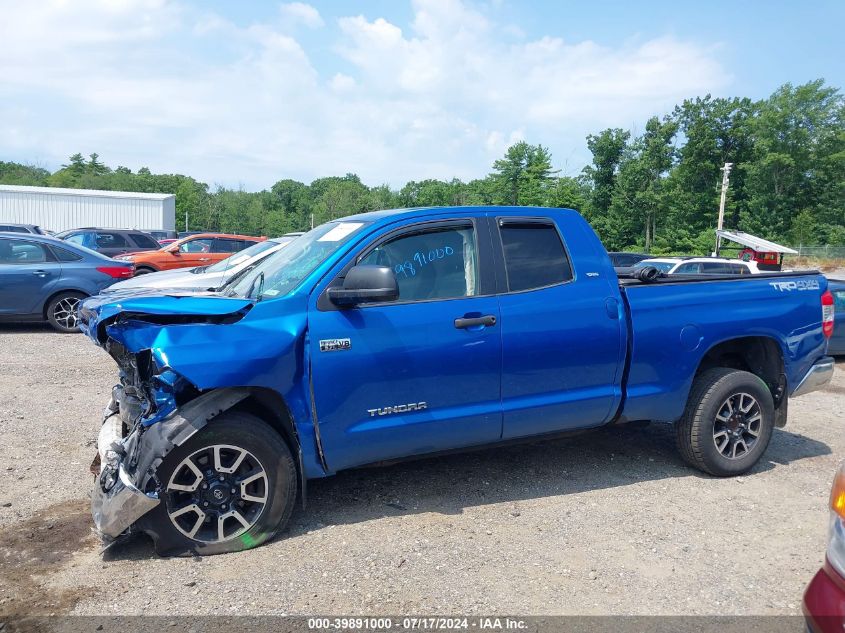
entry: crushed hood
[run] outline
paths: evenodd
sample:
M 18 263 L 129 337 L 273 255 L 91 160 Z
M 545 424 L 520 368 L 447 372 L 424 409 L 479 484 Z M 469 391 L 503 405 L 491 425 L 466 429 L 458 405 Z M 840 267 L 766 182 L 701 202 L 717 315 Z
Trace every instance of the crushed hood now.
M 147 323 L 161 326 L 197 323 L 221 324 L 234 322 L 241 319 L 253 305 L 252 300 L 225 297 L 205 292 L 168 292 L 157 289 L 132 289 L 125 292 L 116 292 L 90 297 L 82 302 L 79 309 L 80 329 L 98 345 L 102 346 L 109 335 L 132 349 L 128 342 L 120 337 L 112 326 L 117 323 L 134 322 Z

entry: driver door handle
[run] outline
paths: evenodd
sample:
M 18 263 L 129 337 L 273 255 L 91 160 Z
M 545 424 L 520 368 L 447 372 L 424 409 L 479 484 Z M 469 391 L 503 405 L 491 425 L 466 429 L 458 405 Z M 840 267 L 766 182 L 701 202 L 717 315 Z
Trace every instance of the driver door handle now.
M 42 270 L 37 270 L 32 272 L 32 274 L 36 276 L 43 277 L 47 276 L 49 274 L 48 271 Z
M 454 326 L 459 329 L 481 326 L 494 326 L 497 320 L 494 315 L 486 315 L 478 317 L 466 317 L 456 318 L 454 321 Z

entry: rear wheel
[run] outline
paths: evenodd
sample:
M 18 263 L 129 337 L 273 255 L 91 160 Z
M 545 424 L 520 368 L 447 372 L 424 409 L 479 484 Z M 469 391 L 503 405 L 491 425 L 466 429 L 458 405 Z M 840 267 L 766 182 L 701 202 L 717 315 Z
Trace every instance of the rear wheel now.
M 48 304 L 46 310 L 47 319 L 50 325 L 56 330 L 63 333 L 74 333 L 79 331 L 77 311 L 80 301 L 86 297 L 83 293 L 68 291 L 55 296 Z
M 773 399 L 770 390 L 761 378 L 749 372 L 726 368 L 715 368 L 702 372 L 694 381 L 684 415 L 676 425 L 676 437 L 679 450 L 685 461 L 696 468 L 715 476 L 732 476 L 742 474 L 754 466 L 766 450 L 773 432 L 775 416 Z
M 153 536 L 158 554 L 169 555 L 189 553 L 214 554 L 233 552 L 258 546 L 273 537 L 288 522 L 295 503 L 297 475 L 293 458 L 287 445 L 275 431 L 255 416 L 243 412 L 231 411 L 218 416 L 188 441 L 168 454 L 157 471 L 157 478 L 161 485 L 161 503 L 141 521 L 140 527 Z
M 157 272 L 153 269 L 148 267 L 138 267 L 140 268 L 136 268 L 134 275 L 135 276 Z

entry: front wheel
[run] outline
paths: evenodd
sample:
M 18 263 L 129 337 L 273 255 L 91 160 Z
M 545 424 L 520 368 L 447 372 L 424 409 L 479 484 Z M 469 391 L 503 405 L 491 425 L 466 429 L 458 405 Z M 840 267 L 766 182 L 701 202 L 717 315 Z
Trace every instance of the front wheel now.
M 230 411 L 220 415 L 185 443 L 168 454 L 158 469 L 157 476 L 161 486 L 161 503 L 142 519 L 139 526 L 154 537 L 157 552 L 162 555 L 193 553 L 205 555 L 240 551 L 260 545 L 274 536 L 288 521 L 295 505 L 297 477 L 294 461 L 288 446 L 275 431 L 257 417 L 244 412 Z
M 685 461 L 696 468 L 715 476 L 734 476 L 744 473 L 754 466 L 766 450 L 773 432 L 775 416 L 772 393 L 760 377 L 750 372 L 726 368 L 713 368 L 703 372 L 695 378 L 683 417 L 676 423 L 676 437 L 679 450 Z

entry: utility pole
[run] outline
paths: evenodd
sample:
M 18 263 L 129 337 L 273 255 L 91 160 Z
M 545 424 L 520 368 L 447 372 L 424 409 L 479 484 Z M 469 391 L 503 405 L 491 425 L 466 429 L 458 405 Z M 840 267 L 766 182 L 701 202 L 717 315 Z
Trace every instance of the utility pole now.
M 311 217 L 311 229 L 315 228 L 314 227 L 314 215 L 312 212 Z
M 189 230 L 188 227 L 188 212 L 186 208 L 185 215 L 185 230 L 186 232 Z
M 723 230 L 724 214 L 726 201 L 726 197 L 729 185 L 729 175 L 734 163 L 726 162 L 721 169 L 723 176 L 721 188 L 721 194 L 717 230 Z M 717 233 L 716 240 L 716 246 L 714 255 L 718 257 L 720 253 L 721 242 L 721 238 Z

